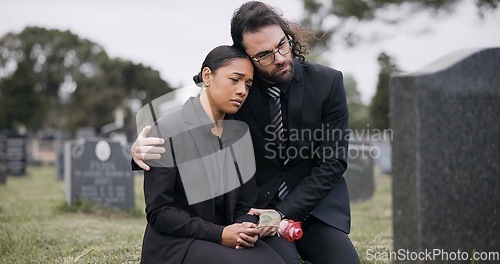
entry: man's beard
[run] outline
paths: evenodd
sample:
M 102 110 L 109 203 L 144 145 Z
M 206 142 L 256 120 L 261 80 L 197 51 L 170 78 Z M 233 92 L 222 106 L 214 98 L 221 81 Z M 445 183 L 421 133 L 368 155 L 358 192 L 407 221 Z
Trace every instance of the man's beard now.
M 274 67 L 273 72 L 265 72 L 261 70 L 259 70 L 259 76 L 264 80 L 271 83 L 279 83 L 288 82 L 293 77 L 294 71 L 293 64 L 292 60 L 286 60 L 282 65 Z M 288 66 L 287 71 L 278 73 L 277 73 L 281 68 Z

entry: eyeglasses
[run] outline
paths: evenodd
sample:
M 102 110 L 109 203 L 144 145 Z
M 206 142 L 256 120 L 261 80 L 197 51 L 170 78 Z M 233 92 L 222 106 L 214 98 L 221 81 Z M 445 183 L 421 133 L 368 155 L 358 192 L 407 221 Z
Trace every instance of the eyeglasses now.
M 278 46 L 277 50 L 266 54 L 258 58 L 254 58 L 252 55 L 251 57 L 254 61 L 259 63 L 262 67 L 265 67 L 271 64 L 275 61 L 275 54 L 279 52 L 279 54 L 284 55 L 288 54 L 292 50 L 293 44 L 293 43 L 292 39 L 288 39 L 288 41 L 284 41 L 280 46 Z

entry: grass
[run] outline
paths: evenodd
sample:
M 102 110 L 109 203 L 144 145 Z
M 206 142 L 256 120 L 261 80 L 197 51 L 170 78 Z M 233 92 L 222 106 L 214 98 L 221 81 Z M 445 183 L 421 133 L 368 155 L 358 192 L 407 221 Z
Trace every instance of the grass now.
M 6 185 L 0 185 L 0 263 L 76 263 L 139 263 L 142 238 L 146 223 L 144 215 L 144 203 L 142 189 L 142 174 L 136 174 L 135 180 L 136 208 L 130 212 L 123 212 L 100 208 L 84 202 L 78 205 L 68 206 L 65 203 L 64 183 L 56 180 L 55 167 L 47 165 L 28 168 L 28 175 L 23 177 L 8 177 Z M 392 247 L 390 177 L 383 175 L 376 175 L 376 192 L 371 200 L 352 204 L 352 229 L 351 238 L 363 263 L 384 263 L 366 260 L 366 250 L 371 249 L 375 251 L 389 251 Z
M 141 241 L 146 222 L 143 213 L 138 216 L 137 210 L 127 213 L 94 207 L 88 204 L 84 204 L 78 208 L 65 206 L 64 183 L 56 180 L 54 167 L 48 166 L 28 168 L 28 176 L 22 177 L 9 177 L 6 186 L 0 186 L 0 263 L 138 263 L 140 259 Z M 135 177 L 136 183 L 136 207 L 143 212 L 144 205 L 142 193 L 142 177 Z
M 350 237 L 358 253 L 362 264 L 369 264 L 391 263 L 378 257 L 374 257 L 376 253 L 380 254 L 385 252 L 389 252 L 393 250 L 392 241 L 393 236 L 392 229 L 392 204 L 391 181 L 391 176 L 379 173 L 375 173 L 375 192 L 373 197 L 369 200 L 362 202 L 351 204 L 351 226 L 352 224 Z

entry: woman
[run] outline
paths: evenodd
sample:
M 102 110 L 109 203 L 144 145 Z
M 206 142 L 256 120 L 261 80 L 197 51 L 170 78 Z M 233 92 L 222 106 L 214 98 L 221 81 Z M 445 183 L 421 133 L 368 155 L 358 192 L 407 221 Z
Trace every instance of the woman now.
M 231 121 L 230 114 L 234 114 L 244 102 L 252 85 L 253 67 L 247 55 L 230 46 L 219 46 L 210 52 L 203 63 L 200 73 L 193 78 L 197 83 L 203 82 L 203 90 L 199 96 L 188 100 L 181 109 L 158 120 L 156 134 L 166 139 L 164 147 L 170 155 L 163 155 L 161 160 L 149 162 L 150 170 L 145 172 L 144 185 L 147 219 L 148 223 L 144 236 L 141 260 L 142 263 L 271 263 L 284 263 L 282 259 L 266 244 L 258 240 L 259 229 L 255 228 L 258 218 L 247 213 L 252 207 L 256 198 L 256 189 L 253 175 L 255 168 L 252 145 L 248 128 L 242 122 Z

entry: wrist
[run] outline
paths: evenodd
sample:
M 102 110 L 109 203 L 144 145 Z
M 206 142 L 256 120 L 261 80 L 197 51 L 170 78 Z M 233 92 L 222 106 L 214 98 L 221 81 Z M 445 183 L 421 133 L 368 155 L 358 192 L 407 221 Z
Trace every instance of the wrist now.
M 282 221 L 285 217 L 285 216 L 279 209 L 275 208 L 275 210 L 280 216 Z

